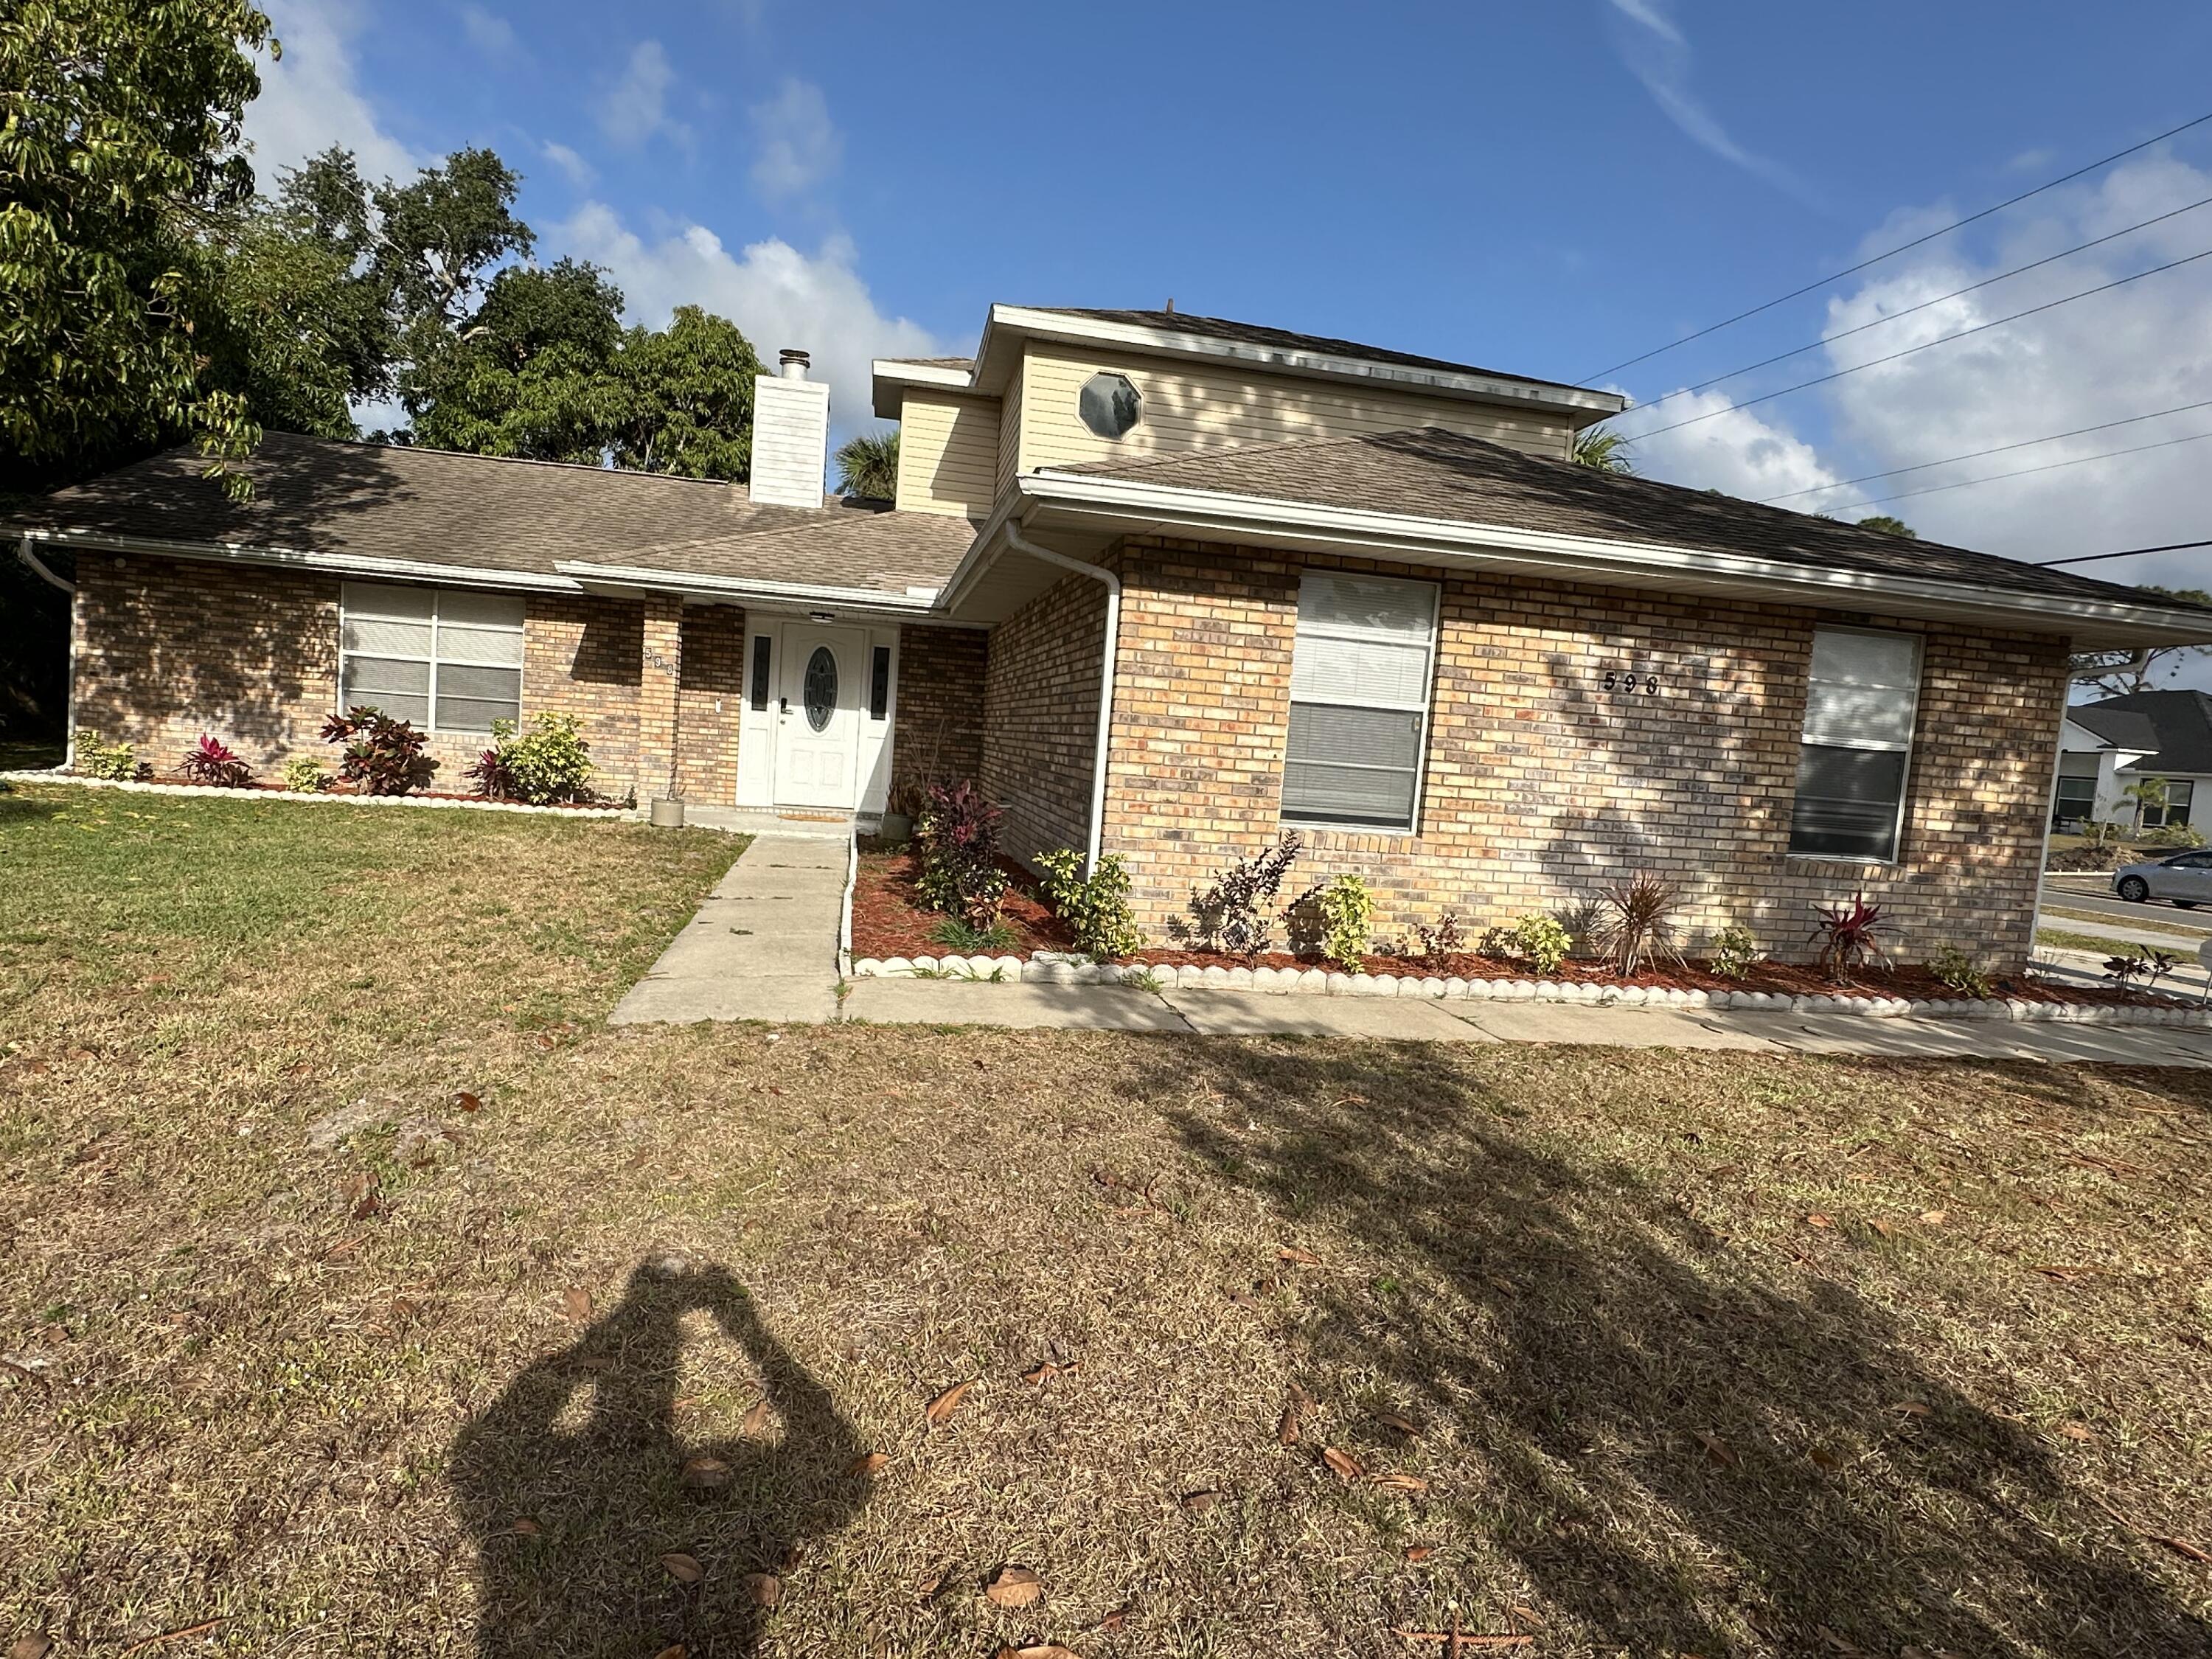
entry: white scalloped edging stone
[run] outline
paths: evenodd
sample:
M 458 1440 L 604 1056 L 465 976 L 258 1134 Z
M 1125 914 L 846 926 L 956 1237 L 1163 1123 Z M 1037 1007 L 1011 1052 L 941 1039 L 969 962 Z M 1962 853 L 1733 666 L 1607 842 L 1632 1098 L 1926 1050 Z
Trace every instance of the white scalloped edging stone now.
M 2150 1006 L 1995 1000 L 1914 1000 L 1844 993 L 1796 994 L 1524 980 L 1498 981 L 1345 974 L 1336 969 L 1101 964 L 1065 953 L 1040 951 L 1025 960 L 1014 957 L 860 958 L 851 964 L 854 978 L 939 975 L 1036 984 L 1134 984 L 1167 989 L 1239 989 L 1267 994 L 1563 1003 L 1577 1006 L 1855 1015 L 1865 1018 L 2051 1021 L 2099 1024 L 2212 1027 L 2212 1009 L 2178 1003 Z

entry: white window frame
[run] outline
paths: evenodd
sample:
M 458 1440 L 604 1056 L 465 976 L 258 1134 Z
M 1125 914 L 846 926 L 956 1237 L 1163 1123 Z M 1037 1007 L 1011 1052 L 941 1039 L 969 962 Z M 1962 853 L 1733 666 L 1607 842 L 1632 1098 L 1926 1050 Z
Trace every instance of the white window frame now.
M 1785 850 L 1787 859 L 1887 868 L 1904 863 L 1904 827 L 1913 785 L 1921 684 L 1925 673 L 1925 640 L 1923 635 L 1908 630 L 1820 624 L 1814 626 L 1807 656 L 1807 719 L 1810 716 L 1811 661 L 1820 634 L 1844 634 L 1910 641 L 1912 646 L 1911 707 L 1905 740 L 1901 745 L 1881 743 L 1833 743 L 1812 745 L 1884 753 L 1902 753 L 1903 761 L 1888 857 Z M 1797 752 L 1800 767 L 1808 744 L 1802 720 Z M 1795 838 L 1796 786 L 1793 781 L 1793 810 L 1789 834 Z
M 492 594 L 489 596 L 513 599 L 524 606 L 523 620 L 512 626 L 472 622 L 453 624 L 481 632 L 511 632 L 523 645 L 522 661 L 501 662 L 441 653 L 446 599 L 460 596 L 456 590 L 430 588 L 432 653 L 427 656 L 398 651 L 350 652 L 345 647 L 348 617 L 356 608 L 352 597 L 357 590 L 406 587 L 404 584 L 343 582 L 341 586 L 338 630 L 338 662 L 336 680 L 336 713 L 347 713 L 348 661 L 354 657 L 422 663 L 428 666 L 426 696 L 429 713 L 422 730 L 432 735 L 489 736 L 489 727 L 447 726 L 438 721 L 440 666 L 495 668 L 517 674 L 516 720 L 519 726 L 524 711 L 524 682 L 526 672 L 527 602 L 515 595 Z M 487 597 L 480 592 L 467 595 L 471 598 Z
M 1408 818 L 1403 826 L 1291 817 L 1284 809 L 1279 784 L 1279 823 L 1292 828 L 1381 836 L 1413 837 L 1420 832 L 1427 763 L 1433 735 L 1433 702 L 1442 623 L 1442 584 L 1434 580 L 1321 569 L 1303 574 L 1300 582 L 1300 599 L 1294 608 L 1293 654 L 1300 636 L 1363 643 L 1407 644 L 1411 636 L 1389 631 L 1338 624 L 1308 625 L 1304 617 L 1302 599 L 1305 581 L 1315 577 L 1389 582 L 1429 590 L 1431 618 L 1421 692 L 1417 702 L 1301 696 L 1293 690 L 1289 703 L 1407 713 L 1418 715 L 1421 722 Z M 1286 720 L 1283 781 L 1286 783 L 1290 759 Z M 1396 772 L 1401 769 L 1376 767 L 1369 769 Z

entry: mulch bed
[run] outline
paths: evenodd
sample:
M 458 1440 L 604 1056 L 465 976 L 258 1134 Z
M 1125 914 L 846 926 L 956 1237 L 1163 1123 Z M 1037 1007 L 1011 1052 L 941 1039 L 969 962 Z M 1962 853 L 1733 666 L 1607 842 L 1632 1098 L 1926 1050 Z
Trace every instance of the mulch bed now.
M 1924 966 L 1909 965 L 1862 972 L 1850 987 L 1838 987 L 1810 965 L 1766 961 L 1758 963 L 1741 980 L 1723 977 L 1698 962 L 1623 976 L 1600 963 L 1570 960 L 1550 976 L 1536 973 L 1526 963 L 1462 951 L 1437 960 L 1376 954 L 1367 958 L 1365 971 L 1375 975 L 1611 984 L 1656 988 L 1816 995 L 1850 993 L 1930 1001 L 1962 1000 L 1963 994 L 1941 982 Z M 914 885 L 919 860 L 910 852 L 884 850 L 863 839 L 854 896 L 853 956 L 881 960 L 943 955 L 954 951 L 929 936 L 946 918 L 926 908 Z M 1026 956 L 1034 951 L 1073 951 L 1073 935 L 1043 903 L 1032 875 L 1010 860 L 1000 860 L 1011 882 L 1003 915 L 1016 934 L 1016 944 L 994 954 Z M 2027 977 L 1991 977 L 1992 996 L 2031 1002 L 2167 1006 L 2172 998 L 2118 987 L 2055 986 Z M 1141 950 L 1128 960 L 1163 968 L 1188 966 L 1334 971 L 1336 966 L 1320 957 L 1276 951 L 1252 956 L 1166 948 Z
M 526 803 L 493 801 L 493 798 L 476 793 L 429 790 L 409 791 L 404 799 L 427 800 L 451 800 L 480 804 L 531 805 L 557 810 L 603 811 L 620 807 L 620 800 L 602 798 L 583 802 Z M 191 788 L 250 790 L 274 794 L 290 795 L 309 793 L 289 790 L 283 784 L 257 778 L 236 786 L 210 784 L 180 775 L 160 775 L 131 781 Z M 337 796 L 359 796 L 366 792 L 335 778 L 321 790 L 313 793 Z

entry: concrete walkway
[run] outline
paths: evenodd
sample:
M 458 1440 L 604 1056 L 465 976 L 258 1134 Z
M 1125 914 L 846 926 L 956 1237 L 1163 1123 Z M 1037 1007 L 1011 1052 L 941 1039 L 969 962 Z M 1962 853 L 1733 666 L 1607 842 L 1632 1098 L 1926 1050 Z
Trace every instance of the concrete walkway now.
M 702 825 L 743 830 L 754 837 L 688 925 L 610 1016 L 612 1024 L 731 1020 L 826 1023 L 837 1019 L 837 946 L 850 837 L 848 825 L 779 819 L 767 814 L 744 814 L 744 822 Z
M 1467 1004 L 1406 999 L 1336 998 L 1221 990 L 1146 991 L 1134 987 L 1038 985 L 868 978 L 852 984 L 842 1013 L 846 1021 L 1030 1028 L 1115 1029 L 1218 1036 L 1295 1035 L 1384 1040 L 1591 1045 L 2212 1067 L 2212 1030 L 1972 1020 L 1929 1020 L 1765 1012 L 1587 1007 L 1555 1004 Z

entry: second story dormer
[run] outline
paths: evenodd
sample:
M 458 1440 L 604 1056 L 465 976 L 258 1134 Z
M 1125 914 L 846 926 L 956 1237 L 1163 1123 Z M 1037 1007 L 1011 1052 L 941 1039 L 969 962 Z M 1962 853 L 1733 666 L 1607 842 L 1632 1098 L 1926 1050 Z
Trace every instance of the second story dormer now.
M 1042 468 L 1426 427 L 1439 428 L 1559 459 L 1571 454 L 1574 434 L 1625 406 L 1618 395 L 1339 340 L 1170 311 L 1089 310 L 994 306 L 974 358 L 879 360 L 874 363 L 873 412 L 902 423 L 898 508 L 984 520 L 1017 475 Z

